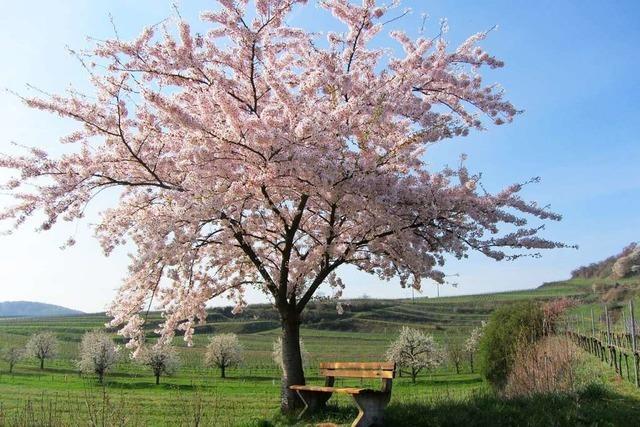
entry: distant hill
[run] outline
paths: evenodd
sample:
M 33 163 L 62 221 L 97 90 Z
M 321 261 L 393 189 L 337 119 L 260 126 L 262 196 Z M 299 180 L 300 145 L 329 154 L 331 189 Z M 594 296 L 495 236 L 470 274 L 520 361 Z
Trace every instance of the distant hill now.
M 592 263 L 578 268 L 572 271 L 572 278 L 577 279 L 622 279 L 640 275 L 640 244 L 633 242 L 627 246 L 618 254 L 597 262 Z
M 0 302 L 0 317 L 41 317 L 64 316 L 79 314 L 84 314 L 80 311 L 71 309 L 60 306 L 49 304 L 36 302 L 22 301 L 8 301 L 6 302 Z

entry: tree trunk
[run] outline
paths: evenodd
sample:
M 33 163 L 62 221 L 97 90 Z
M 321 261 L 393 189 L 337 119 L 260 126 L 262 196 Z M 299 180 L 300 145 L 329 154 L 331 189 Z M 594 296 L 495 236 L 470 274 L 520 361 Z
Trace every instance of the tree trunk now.
M 412 368 L 411 371 L 412 383 L 414 383 L 415 385 L 417 374 L 416 369 L 414 368 Z
M 296 392 L 289 389 L 290 385 L 305 385 L 305 380 L 300 347 L 300 318 L 295 309 L 286 309 L 282 315 L 282 356 L 283 371 L 281 397 L 281 411 L 284 413 L 290 413 L 304 405 Z
M 470 365 L 471 373 L 474 373 L 474 358 L 472 352 L 470 355 Z
M 460 373 L 459 366 L 459 362 L 456 362 L 455 365 L 456 374 L 459 374 Z
M 9 368 L 9 373 L 11 374 L 13 370 L 14 366 L 14 363 L 10 363 Z
M 43 370 L 44 368 L 44 358 L 41 358 L 40 361 L 40 369 Z
M 220 368 L 221 378 L 226 378 L 225 370 L 225 366 L 223 364 Z
M 156 385 L 158 385 L 160 384 L 160 374 L 155 374 L 156 382 L 155 381 Z

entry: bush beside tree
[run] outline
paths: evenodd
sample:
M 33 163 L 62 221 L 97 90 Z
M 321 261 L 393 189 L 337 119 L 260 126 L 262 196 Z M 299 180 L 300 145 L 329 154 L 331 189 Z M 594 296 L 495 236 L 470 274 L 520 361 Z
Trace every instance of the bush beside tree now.
M 492 313 L 480 341 L 479 352 L 480 372 L 495 388 L 502 389 L 506 383 L 517 353 L 521 347 L 537 342 L 543 334 L 544 314 L 539 305 L 533 302 L 524 302 L 510 305 L 499 308 Z

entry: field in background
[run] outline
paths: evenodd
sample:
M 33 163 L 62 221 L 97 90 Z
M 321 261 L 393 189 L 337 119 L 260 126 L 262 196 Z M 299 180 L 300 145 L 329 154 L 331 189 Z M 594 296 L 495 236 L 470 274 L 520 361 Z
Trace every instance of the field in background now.
M 74 363 L 82 333 L 103 327 L 108 318 L 100 314 L 38 319 L 0 319 L 0 348 L 24 344 L 32 333 L 43 330 L 55 331 L 61 342 L 60 355 L 41 373 L 35 361 L 26 360 L 16 366 L 14 375 L 7 374 L 5 366 L 0 364 L 0 425 L 22 422 L 28 413 L 41 414 L 55 413 L 63 420 L 88 420 L 100 417 L 100 411 L 123 415 L 134 425 L 195 425 L 195 420 L 202 416 L 203 425 L 263 425 L 258 420 L 273 419 L 279 404 L 279 372 L 271 359 L 272 344 L 279 333 L 277 318 L 270 306 L 251 306 L 240 316 L 232 316 L 229 309 L 212 309 L 205 324 L 197 328 L 194 347 L 187 349 L 179 336 L 174 342 L 180 349 L 182 368 L 176 376 L 163 378 L 161 386 L 155 386 L 153 377 L 146 369 L 126 359 L 108 379 L 106 389 L 102 389 L 93 378 L 80 376 Z M 318 383 L 317 366 L 320 361 L 348 361 L 381 360 L 387 347 L 401 326 L 408 325 L 425 329 L 434 335 L 438 341 L 463 338 L 498 306 L 526 299 L 545 300 L 562 296 L 572 296 L 584 304 L 575 309 L 575 313 L 591 313 L 616 286 L 614 282 L 575 279 L 546 285 L 534 290 L 482 295 L 409 300 L 386 300 L 364 299 L 347 301 L 344 315 L 338 315 L 333 304 L 316 302 L 309 307 L 301 337 L 311 357 L 307 373 L 311 383 Z M 595 370 L 586 377 L 599 377 L 613 388 L 608 391 L 587 391 L 583 402 L 573 399 L 548 401 L 532 399 L 507 403 L 496 400 L 478 375 L 470 372 L 466 362 L 459 376 L 449 365 L 421 376 L 415 386 L 405 377 L 395 381 L 389 416 L 402 424 L 404 417 L 430 415 L 423 425 L 455 425 L 454 421 L 475 420 L 480 426 L 482 420 L 501 419 L 507 424 L 518 423 L 519 417 L 542 417 L 541 422 L 554 421 L 548 409 L 557 405 L 559 414 L 564 410 L 572 412 L 566 420 L 584 417 L 612 422 L 619 416 L 640 416 L 637 409 L 640 403 L 638 392 L 627 384 L 615 381 L 612 372 L 600 369 L 600 361 L 588 357 L 584 368 Z M 246 351 L 245 361 L 240 368 L 228 370 L 228 379 L 220 380 L 216 370 L 202 368 L 202 353 L 210 335 L 222 332 L 237 332 Z M 355 416 L 355 409 L 346 396 L 336 398 L 335 412 L 328 417 L 336 422 L 347 422 Z M 162 319 L 152 312 L 149 319 L 148 335 L 153 339 L 153 327 Z M 631 283 L 617 283 L 620 288 L 631 288 Z M 610 404 L 599 406 L 604 399 Z M 34 418 L 30 425 L 40 424 Z M 364 381 L 374 387 L 378 384 Z

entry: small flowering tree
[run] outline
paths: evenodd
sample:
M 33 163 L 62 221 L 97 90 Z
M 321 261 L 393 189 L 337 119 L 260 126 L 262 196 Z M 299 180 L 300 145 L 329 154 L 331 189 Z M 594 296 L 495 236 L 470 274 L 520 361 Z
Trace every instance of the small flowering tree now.
M 82 339 L 80 347 L 80 359 L 78 363 L 80 370 L 87 374 L 94 374 L 98 376 L 99 383 L 102 384 L 105 376 L 117 363 L 119 359 L 119 354 L 118 349 L 111 339 L 106 333 L 99 331 L 85 333 Z
M 179 367 L 180 360 L 176 351 L 172 346 L 165 344 L 155 345 L 142 350 L 138 357 L 142 364 L 150 368 L 155 376 L 155 384 L 160 385 L 160 377 L 164 375 L 170 376 L 176 373 Z
M 26 355 L 24 349 L 16 347 L 11 347 L 6 349 L 0 353 L 0 357 L 10 366 L 8 372 L 12 374 L 14 366 Z
M 438 366 L 442 361 L 442 351 L 435 341 L 432 335 L 426 334 L 420 330 L 407 327 L 403 327 L 398 338 L 391 344 L 386 353 L 387 359 L 396 363 L 400 368 L 409 372 L 414 384 L 418 374 L 424 369 L 430 370 Z
M 37 358 L 40 362 L 40 369 L 43 370 L 45 360 L 54 358 L 57 353 L 58 342 L 56 336 L 50 332 L 41 332 L 33 335 L 31 337 L 27 343 L 25 350 L 26 356 Z
M 221 378 L 226 378 L 225 370 L 229 367 L 238 365 L 243 360 L 243 348 L 238 339 L 237 334 L 220 334 L 211 338 L 209 345 L 207 347 L 205 355 L 205 362 L 207 366 L 213 366 L 219 368 Z
M 485 321 L 482 321 L 480 326 L 473 329 L 468 337 L 465 342 L 464 348 L 469 357 L 470 367 L 472 374 L 474 371 L 474 359 L 475 355 L 478 351 L 480 341 L 482 337 L 486 323 Z
M 480 177 L 464 166 L 431 171 L 423 157 L 430 145 L 485 128 L 486 122 L 498 125 L 511 121 L 520 112 L 506 100 L 499 86 L 482 82 L 481 69 L 503 67 L 503 63 L 479 46 L 488 33 L 476 33 L 453 50 L 442 35 L 412 39 L 403 30 L 382 34 L 398 2 L 322 0 L 317 4 L 333 15 L 343 28 L 321 40 L 318 32 L 292 26 L 291 12 L 308 0 L 220 0 L 218 9 L 200 15 L 213 26 L 205 35 L 193 32 L 189 23 L 177 18 L 177 34 L 150 26 L 134 41 L 108 40 L 79 55 L 90 74 L 96 94 L 84 95 L 73 89 L 68 94 L 26 98 L 27 105 L 78 121 L 79 129 L 63 139 L 68 153 L 56 158 L 36 147 L 23 156 L 1 156 L 0 166 L 19 171 L 6 185 L 18 203 L 0 216 L 21 225 L 33 212 L 44 212 L 43 231 L 61 220 L 72 221 L 82 217 L 86 206 L 99 191 L 114 190 L 120 195 L 96 225 L 96 233 L 106 254 L 130 241 L 138 247 L 129 274 L 108 312 L 132 349 L 143 344 L 144 311 L 152 299 L 167 315 L 157 331 L 166 344 L 180 329 L 189 343 L 196 323 L 205 321 L 208 301 L 225 293 L 237 302 L 236 311 L 243 309 L 246 287 L 256 287 L 270 298 L 281 319 L 283 372 L 282 409 L 287 412 L 300 402 L 288 385 L 305 383 L 299 340 L 301 315 L 320 286 L 327 283 L 339 297 L 344 286 L 336 272 L 347 264 L 386 280 L 399 276 L 401 286 L 419 289 L 424 280 L 444 281 L 445 254 L 460 258 L 474 250 L 496 260 L 511 260 L 536 250 L 564 246 L 538 236 L 541 224 L 528 225 L 530 220 L 560 220 L 560 216 L 518 196 L 524 184 L 509 185 L 492 195 L 479 184 Z

